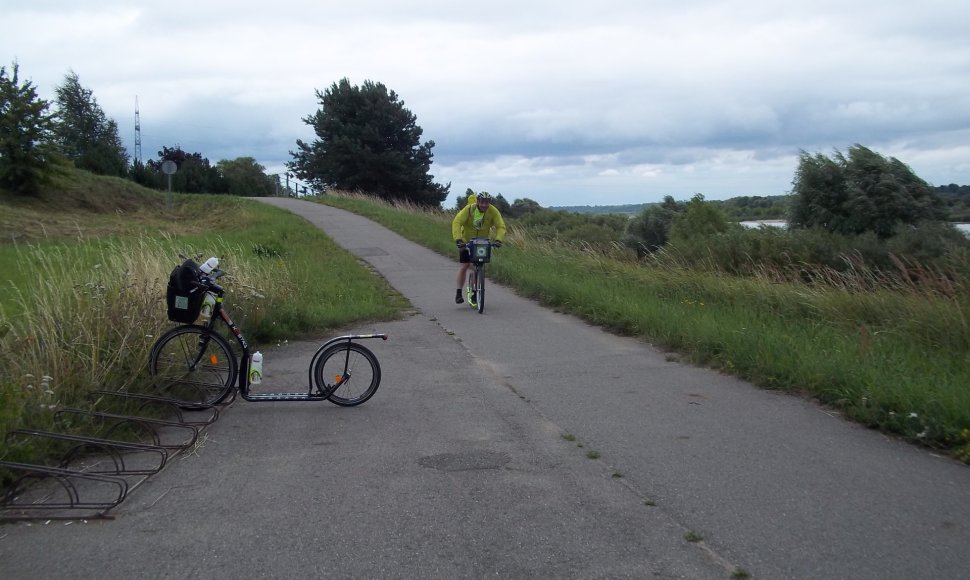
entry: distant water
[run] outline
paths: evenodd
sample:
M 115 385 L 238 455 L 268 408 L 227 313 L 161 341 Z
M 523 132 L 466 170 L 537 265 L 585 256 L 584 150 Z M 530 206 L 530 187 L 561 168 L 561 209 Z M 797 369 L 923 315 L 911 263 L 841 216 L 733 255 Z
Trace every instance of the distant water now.
M 784 220 L 757 220 L 753 221 L 744 221 L 738 222 L 743 226 L 751 228 L 757 228 L 763 225 L 766 225 L 776 227 L 787 227 L 787 222 Z
M 746 227 L 753 228 L 757 228 L 763 225 L 766 225 L 776 227 L 786 227 L 788 223 L 784 220 L 758 220 L 754 221 L 743 221 L 739 223 Z M 970 223 L 954 223 L 955 226 L 966 234 L 970 236 Z

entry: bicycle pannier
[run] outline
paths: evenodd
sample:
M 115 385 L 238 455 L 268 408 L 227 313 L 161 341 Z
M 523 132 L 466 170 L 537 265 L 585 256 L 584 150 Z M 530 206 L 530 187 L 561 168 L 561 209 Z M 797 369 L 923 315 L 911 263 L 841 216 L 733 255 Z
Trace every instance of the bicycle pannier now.
M 192 323 L 199 317 L 205 293 L 199 285 L 201 273 L 198 265 L 192 260 L 188 259 L 182 264 L 174 268 L 171 273 L 167 288 L 166 301 L 169 321 L 183 323 Z

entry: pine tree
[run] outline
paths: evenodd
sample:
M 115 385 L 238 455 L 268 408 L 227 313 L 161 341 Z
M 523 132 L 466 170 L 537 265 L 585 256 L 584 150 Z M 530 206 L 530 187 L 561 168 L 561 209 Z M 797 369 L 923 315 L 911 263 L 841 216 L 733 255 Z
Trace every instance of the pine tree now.
M 362 87 L 352 86 L 345 77 L 324 92 L 316 91 L 321 107 L 315 114 L 304 119 L 305 123 L 313 127 L 317 138 L 312 144 L 297 140 L 298 152 L 291 152 L 295 160 L 286 165 L 300 178 L 323 190 L 330 188 L 361 192 L 389 200 L 406 200 L 420 205 L 437 206 L 447 197 L 450 186 L 435 184 L 429 172 L 432 162 L 434 141 L 420 142 L 423 131 L 416 123 L 416 116 L 406 108 L 395 92 L 389 91 L 383 84 L 365 81 Z
M 56 140 L 63 154 L 74 162 L 76 166 L 102 175 L 125 176 L 128 169 L 128 155 L 118 133 L 117 123 L 107 117 L 95 99 L 91 90 L 81 86 L 78 76 L 73 72 L 69 72 L 66 76 L 63 84 L 56 88 L 58 111 L 58 120 L 55 130 Z
M 38 98 L 36 90 L 30 80 L 20 84 L 18 63 L 14 62 L 10 75 L 5 67 L 0 67 L 0 186 L 19 194 L 30 195 L 37 193 L 41 184 L 46 178 L 52 152 L 51 141 L 51 132 L 53 128 L 53 115 L 48 113 L 49 102 Z

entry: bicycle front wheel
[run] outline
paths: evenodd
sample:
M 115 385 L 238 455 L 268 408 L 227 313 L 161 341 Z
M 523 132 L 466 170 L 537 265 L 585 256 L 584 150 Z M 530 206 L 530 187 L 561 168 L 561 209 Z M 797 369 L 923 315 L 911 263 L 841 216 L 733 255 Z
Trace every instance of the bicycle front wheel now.
M 484 265 L 481 265 L 476 276 L 477 280 L 477 287 L 476 291 L 477 297 L 477 307 L 478 313 L 483 314 L 485 307 L 485 269 Z
M 333 403 L 342 406 L 355 406 L 363 403 L 374 395 L 379 386 L 381 378 L 381 369 L 376 356 L 367 348 L 357 343 L 347 342 L 333 345 L 323 352 L 318 358 L 313 370 L 313 374 L 317 388 L 323 394 Z
M 187 325 L 174 328 L 160 337 L 151 350 L 149 365 L 150 372 L 164 391 L 164 395 L 176 399 L 184 409 L 200 408 L 220 403 L 230 395 L 238 375 L 238 363 L 229 344 L 223 337 L 200 326 Z

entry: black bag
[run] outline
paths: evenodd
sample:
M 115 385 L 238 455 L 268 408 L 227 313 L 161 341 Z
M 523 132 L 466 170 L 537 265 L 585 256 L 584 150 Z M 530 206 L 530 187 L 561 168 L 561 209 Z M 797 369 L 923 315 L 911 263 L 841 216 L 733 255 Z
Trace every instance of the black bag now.
M 177 267 L 171 272 L 167 288 L 166 300 L 169 321 L 189 324 L 195 321 L 199 316 L 203 303 L 205 292 L 200 284 L 201 278 L 201 270 L 193 260 L 189 259 Z
M 489 240 L 485 239 L 474 238 L 468 242 L 470 261 L 473 263 L 486 263 L 490 262 L 491 246 L 492 245 Z

